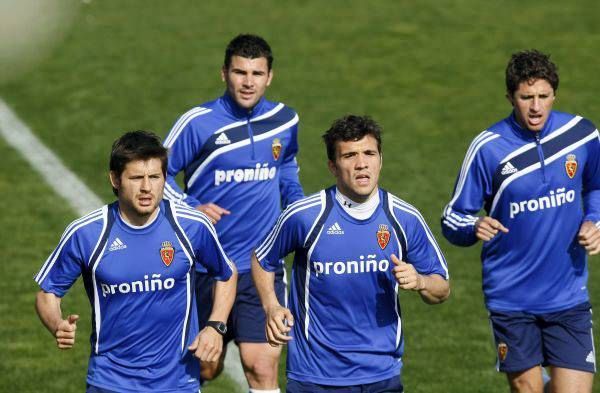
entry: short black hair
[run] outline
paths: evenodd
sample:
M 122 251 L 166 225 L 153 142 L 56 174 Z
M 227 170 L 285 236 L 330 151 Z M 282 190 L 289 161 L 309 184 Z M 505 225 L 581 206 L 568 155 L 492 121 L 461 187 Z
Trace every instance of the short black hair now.
M 371 135 L 376 139 L 377 143 L 378 152 L 381 153 L 381 127 L 372 119 L 368 116 L 347 115 L 334 121 L 330 128 L 322 136 L 326 146 L 327 152 L 327 156 L 329 160 L 335 162 L 336 144 L 339 141 L 356 141 L 360 140 L 367 135 Z
M 168 150 L 163 146 L 159 137 L 152 132 L 140 130 L 125 133 L 113 143 L 110 157 L 109 168 L 118 178 L 120 178 L 126 166 L 130 162 L 140 160 L 148 160 L 153 158 L 157 158 L 161 160 L 162 173 L 166 178 L 166 174 L 168 159 Z M 113 193 L 118 196 L 117 190 L 113 187 Z
M 519 87 L 520 83 L 541 79 L 546 80 L 552 87 L 556 93 L 559 84 L 558 67 L 550 60 L 550 56 L 533 49 L 514 53 L 511 57 L 506 69 L 506 84 L 507 92 L 512 96 Z
M 273 57 L 271 49 L 268 43 L 262 37 L 251 34 L 240 34 L 231 40 L 228 45 L 225 52 L 224 65 L 225 69 L 228 69 L 231 64 L 231 60 L 232 56 L 238 56 L 246 58 L 253 59 L 264 57 L 267 59 L 268 69 L 271 70 L 273 62 Z

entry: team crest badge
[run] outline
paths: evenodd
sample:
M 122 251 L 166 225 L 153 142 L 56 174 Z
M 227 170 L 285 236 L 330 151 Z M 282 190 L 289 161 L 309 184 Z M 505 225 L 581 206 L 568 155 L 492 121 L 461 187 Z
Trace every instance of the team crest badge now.
M 281 142 L 279 138 L 275 138 L 272 143 L 272 152 L 274 160 L 277 161 L 279 158 L 281 153 L 282 147 L 282 146 Z
M 508 351 L 508 347 L 506 343 L 502 342 L 498 344 L 498 357 L 501 362 L 503 362 L 506 358 Z
M 389 242 L 390 238 L 390 231 L 388 230 L 388 226 L 384 224 L 380 224 L 379 226 L 379 230 L 377 232 L 377 240 L 378 244 L 382 250 L 385 249 Z
M 578 164 L 576 160 L 576 156 L 573 154 L 569 154 L 566 158 L 565 167 L 567 175 L 572 179 L 575 175 L 577 168 Z
M 167 267 L 171 264 L 174 258 L 175 249 L 173 247 L 170 241 L 164 241 L 160 250 L 160 255 L 163 262 Z

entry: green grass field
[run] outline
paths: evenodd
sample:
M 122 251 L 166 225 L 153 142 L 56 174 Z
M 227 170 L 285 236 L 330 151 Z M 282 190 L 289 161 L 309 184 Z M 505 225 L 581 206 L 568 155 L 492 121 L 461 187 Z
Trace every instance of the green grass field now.
M 600 49 L 599 6 L 594 0 L 533 2 L 457 0 L 453 1 L 314 1 L 278 2 L 273 0 L 205 2 L 188 1 L 90 0 L 75 4 L 73 22 L 65 28 L 65 37 L 42 59 L 11 79 L 0 78 L 0 96 L 63 161 L 106 201 L 113 199 L 106 172 L 111 141 L 128 129 L 151 129 L 164 136 L 179 115 L 193 106 L 221 94 L 224 89 L 218 73 L 226 43 L 239 32 L 254 32 L 264 36 L 275 50 L 275 76 L 268 98 L 285 102 L 297 110 L 301 120 L 299 164 L 306 194 L 332 184 L 320 136 L 334 119 L 346 113 L 369 114 L 384 126 L 384 166 L 381 185 L 421 210 L 435 233 L 450 265 L 452 296 L 445 304 L 433 307 L 423 304 L 415 294 L 401 294 L 406 342 L 404 382 L 409 392 L 507 392 L 504 377 L 494 371 L 494 349 L 481 294 L 479 247 L 464 249 L 453 247 L 440 236 L 439 215 L 448 198 L 470 139 L 511 110 L 504 96 L 504 68 L 512 51 L 534 47 L 551 53 L 562 74 L 555 109 L 582 114 L 599 124 L 600 84 L 596 55 Z M 65 226 L 76 216 L 13 149 L 0 139 L 2 212 L 0 290 L 0 392 L 83 392 L 89 349 L 90 310 L 79 282 L 62 303 L 65 313 L 80 313 L 78 344 L 73 351 L 60 352 L 35 315 L 33 304 L 36 287 L 32 277 L 56 244 Z M 600 258 L 590 258 L 590 286 L 593 304 L 600 304 Z M 234 391 L 231 382 L 223 377 L 202 391 L 210 393 Z M 600 392 L 599 380 L 594 391 Z

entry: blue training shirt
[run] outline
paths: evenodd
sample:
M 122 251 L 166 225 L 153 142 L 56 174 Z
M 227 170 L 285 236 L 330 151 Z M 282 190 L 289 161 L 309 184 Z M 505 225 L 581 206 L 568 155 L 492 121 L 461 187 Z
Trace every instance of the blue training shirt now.
M 372 383 L 400 375 L 404 343 L 397 283 L 393 275 L 391 253 L 414 265 L 418 272 L 425 275 L 436 274 L 448 278 L 446 263 L 441 251 L 420 213 L 413 206 L 380 189 L 380 204 L 369 219 L 357 220 L 344 211 L 335 198 L 335 186 L 290 205 L 282 214 L 274 227 L 255 252 L 261 265 L 266 271 L 273 271 L 278 267 L 280 258 L 295 251 L 293 266 L 289 306 L 295 321 L 288 346 L 287 369 L 288 377 L 298 381 L 329 385 L 344 386 Z
M 274 103 L 262 98 L 252 110 L 242 108 L 226 93 L 218 99 L 194 108 L 181 116 L 165 139 L 164 144 L 170 151 L 165 198 L 196 207 L 201 204 L 212 202 L 230 211 L 231 215 L 223 215 L 216 227 L 221 242 L 228 255 L 235 263 L 240 273 L 248 272 L 250 268 L 250 255 L 258 239 L 262 238 L 273 224 L 283 207 L 303 197 L 303 192 L 298 179 L 298 168 L 295 157 L 298 151 L 298 116 L 295 111 L 281 103 Z M 180 171 L 184 171 L 185 192 L 181 190 L 174 178 Z
M 445 207 L 442 218 L 443 235 L 455 245 L 468 246 L 476 243 L 475 228 L 476 214 L 483 208 L 487 215 L 498 220 L 508 229 L 510 233 L 499 233 L 490 241 L 482 243 L 483 288 L 487 309 L 501 311 L 524 311 L 534 313 L 547 313 L 566 309 L 588 300 L 587 281 L 588 276 L 586 251 L 578 242 L 577 235 L 583 221 L 588 219 L 600 227 L 600 143 L 598 130 L 590 121 L 578 116 L 552 111 L 542 130 L 537 133 L 521 128 L 512 114 L 477 136 L 468 149 L 449 204 Z
M 91 353 L 88 369 L 87 382 L 93 386 L 121 392 L 199 392 L 199 361 L 187 349 L 198 333 L 197 312 L 193 281 L 195 272 L 193 265 L 199 263 L 218 280 L 227 280 L 232 274 L 231 263 L 223 252 L 213 226 L 204 214 L 163 200 L 156 220 L 143 227 L 133 227 L 121 219 L 116 202 L 95 211 L 71 223 L 64 232 L 57 247 L 46 261 L 35 278 L 42 290 L 62 298 L 81 274 L 92 309 Z

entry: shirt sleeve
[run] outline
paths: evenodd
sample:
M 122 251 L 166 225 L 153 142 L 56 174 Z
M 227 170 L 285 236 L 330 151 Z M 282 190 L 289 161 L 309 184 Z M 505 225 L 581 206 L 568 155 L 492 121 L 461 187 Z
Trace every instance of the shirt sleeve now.
M 594 222 L 600 229 L 600 132 L 596 129 L 595 133 L 596 137 L 590 142 L 588 150 L 588 158 L 583 173 L 583 198 L 585 215 L 584 220 L 588 220 Z
M 466 155 L 456 181 L 452 198 L 444 210 L 441 219 L 442 233 L 450 243 L 460 246 L 469 246 L 475 244 L 478 240 L 475 234 L 475 224 L 478 212 L 482 209 L 487 196 L 492 194 L 492 181 L 486 169 L 482 150 L 477 148 L 486 141 L 479 136 L 472 143 Z
M 297 137 L 298 133 L 298 123 L 296 123 L 291 130 L 292 135 L 290 145 L 285 151 L 285 155 L 283 158 L 283 162 L 280 168 L 279 185 L 281 197 L 281 202 L 284 209 L 292 203 L 304 197 L 304 194 L 299 179 L 299 167 L 297 163 L 296 156 L 299 150 Z
M 82 254 L 77 239 L 77 231 L 68 227 L 61 239 L 58 245 L 50 255 L 34 278 L 43 291 L 54 294 L 59 297 L 63 297 L 82 273 L 85 263 L 85 258 Z
M 221 245 L 217 234 L 213 225 L 207 217 L 203 217 L 200 230 L 193 240 L 194 252 L 198 263 L 202 265 L 213 278 L 220 281 L 227 281 L 233 273 L 232 263 L 225 253 Z
M 301 231 L 299 227 L 298 217 L 294 216 L 294 210 L 286 209 L 279 217 L 276 223 L 266 236 L 260 243 L 256 250 L 257 259 L 264 270 L 271 272 L 276 270 L 280 265 L 280 260 L 290 253 L 298 248 L 302 246 L 301 237 Z
M 407 208 L 410 214 L 406 214 L 407 218 L 404 229 L 405 231 L 407 247 L 407 254 L 405 261 L 413 265 L 418 273 L 426 275 L 438 274 L 447 279 L 449 278 L 447 264 L 443 254 L 432 233 L 421 214 L 414 208 Z
M 169 200 L 186 205 L 193 208 L 201 204 L 199 200 L 185 193 L 176 182 L 176 177 L 180 172 L 185 170 L 193 161 L 200 151 L 202 144 L 195 134 L 192 123 L 188 119 L 193 116 L 194 109 L 180 117 L 164 140 L 164 146 L 169 149 L 169 154 L 167 170 L 167 177 L 164 192 L 164 197 Z

